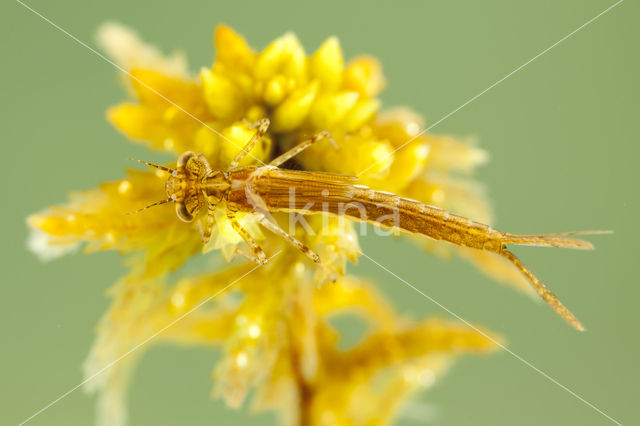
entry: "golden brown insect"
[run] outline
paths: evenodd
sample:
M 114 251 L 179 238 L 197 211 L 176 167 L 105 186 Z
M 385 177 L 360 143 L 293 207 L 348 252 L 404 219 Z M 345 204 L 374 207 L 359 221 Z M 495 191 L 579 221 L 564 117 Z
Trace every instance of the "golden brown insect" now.
M 284 238 L 319 265 L 321 261 L 318 255 L 284 230 L 272 219 L 269 213 L 282 211 L 309 214 L 321 213 L 344 216 L 385 227 L 422 235 L 461 246 L 493 252 L 506 258 L 522 272 L 543 300 L 570 324 L 579 330 L 584 330 L 582 324 L 560 301 L 506 246 L 512 244 L 587 249 L 593 249 L 592 243 L 570 237 L 574 235 L 602 233 L 598 231 L 528 235 L 519 235 L 502 232 L 488 226 L 423 203 L 356 184 L 357 177 L 336 174 L 282 169 L 278 167 L 320 139 L 331 137 L 327 132 L 321 132 L 274 159 L 269 164 L 238 167 L 240 162 L 262 138 L 269 126 L 269 119 L 263 119 L 257 123 L 257 132 L 233 160 L 227 170 L 212 170 L 204 155 L 187 151 L 180 156 L 174 169 L 138 160 L 143 163 L 170 173 L 166 186 L 168 198 L 145 208 L 170 202 L 174 203 L 177 216 L 185 222 L 191 222 L 202 213 L 206 215 L 206 225 L 201 228 L 203 242 L 207 242 L 211 235 L 214 223 L 214 210 L 221 201 L 225 202 L 229 221 L 251 250 L 251 259 L 262 264 L 267 260 L 263 250 L 236 218 L 236 212 L 249 212 L 256 215 L 258 222 L 271 231 Z

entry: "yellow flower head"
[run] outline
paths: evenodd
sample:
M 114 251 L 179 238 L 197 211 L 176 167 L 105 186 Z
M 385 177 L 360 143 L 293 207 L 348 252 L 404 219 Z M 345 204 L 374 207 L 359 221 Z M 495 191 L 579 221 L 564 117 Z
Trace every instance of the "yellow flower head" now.
M 337 282 L 316 286 L 325 279 L 305 257 L 271 233 L 262 233 L 253 214 L 240 215 L 240 222 L 274 259 L 257 270 L 249 263 L 174 281 L 167 274 L 181 267 L 186 260 L 202 251 L 215 258 L 218 248 L 226 260 L 234 258 L 243 243 L 219 205 L 212 237 L 204 246 L 196 229 L 198 222 L 183 224 L 169 204 L 128 214 L 164 198 L 165 171 L 128 170 L 124 178 L 102 184 L 98 189 L 73 194 L 69 203 L 32 216 L 27 220 L 34 231 L 32 248 L 47 258 L 84 243 L 86 251 L 113 249 L 130 255 L 131 273 L 112 288 L 114 303 L 99 325 L 98 337 L 85 367 L 88 377 L 168 324 L 174 324 L 156 340 L 222 347 L 223 357 L 214 370 L 215 390 L 231 407 L 240 405 L 251 388 L 256 388 L 256 407 L 278 409 L 285 421 L 312 424 L 385 424 L 408 393 L 432 382 L 455 355 L 465 352 L 484 352 L 494 347 L 490 340 L 464 327 L 438 320 L 416 321 L 398 317 L 371 283 L 346 275 L 347 260 L 355 262 L 360 252 L 354 225 L 343 218 L 312 217 L 309 221 L 310 230 L 298 225 L 295 236 L 317 251 L 338 277 Z M 381 103 L 376 97 L 385 84 L 378 60 L 364 55 L 345 62 L 338 40 L 331 36 L 310 56 L 293 34 L 287 33 L 258 53 L 230 28 L 221 25 L 215 32 L 216 61 L 193 76 L 188 74 L 185 60 L 179 53 L 167 58 L 122 27 L 110 23 L 100 32 L 100 40 L 109 54 L 128 71 L 127 84 L 133 99 L 108 110 L 108 119 L 129 138 L 175 155 L 188 151 L 202 152 L 213 168 L 224 169 L 255 132 L 250 124 L 268 116 L 273 126 L 244 159 L 244 164 L 270 160 L 318 131 L 329 130 L 338 148 L 319 142 L 287 163 L 287 167 L 359 176 L 361 183 L 455 211 L 486 222 L 490 220 L 490 212 L 481 190 L 467 177 L 487 156 L 471 142 L 424 133 L 421 117 L 403 108 L 380 113 Z M 137 357 L 130 357 L 112 367 L 91 385 L 100 392 L 100 421 L 110 425 L 124 422 L 124 387 Z M 347 311 L 365 318 L 369 328 L 357 344 L 348 350 L 337 349 L 339 332 L 328 320 Z M 489 254 L 457 251 L 499 278 L 514 280 L 509 269 Z M 452 248 L 434 242 L 422 245 L 445 254 Z M 210 300 L 211 307 L 196 309 Z

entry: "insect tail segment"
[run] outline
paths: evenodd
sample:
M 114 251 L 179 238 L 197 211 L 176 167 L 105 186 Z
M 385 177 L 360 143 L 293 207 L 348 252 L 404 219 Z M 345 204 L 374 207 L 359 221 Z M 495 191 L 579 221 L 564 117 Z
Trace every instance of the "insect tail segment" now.
M 580 235 L 585 235 L 608 234 L 612 231 L 582 231 L 580 232 L 574 232 L 539 234 L 531 235 L 503 234 L 502 244 L 512 244 L 536 246 L 555 247 L 577 249 L 593 249 L 594 247 L 592 243 L 573 237 Z
M 503 248 L 500 254 L 516 266 L 526 277 L 543 300 L 559 315 L 566 321 L 575 328 L 580 331 L 584 331 L 585 329 L 583 325 L 559 299 L 556 295 L 539 280 L 527 266 L 520 261 L 521 260 L 511 252 Z M 564 244 L 559 247 L 566 247 Z M 572 247 L 575 248 L 584 248 L 582 247 Z

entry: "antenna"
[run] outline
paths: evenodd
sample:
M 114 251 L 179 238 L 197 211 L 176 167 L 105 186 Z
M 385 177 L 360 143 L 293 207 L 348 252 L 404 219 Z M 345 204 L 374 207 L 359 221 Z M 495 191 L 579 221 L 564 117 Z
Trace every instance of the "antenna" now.
M 129 158 L 129 160 L 136 161 L 138 162 L 157 169 L 170 173 L 171 173 L 175 170 L 170 168 L 152 163 L 137 159 L 133 158 Z
M 169 199 L 162 200 L 151 204 L 147 206 L 132 212 L 124 213 L 124 215 L 130 215 L 134 214 L 139 213 L 149 208 L 167 203 L 168 203 L 174 200 L 171 198 L 167 198 Z

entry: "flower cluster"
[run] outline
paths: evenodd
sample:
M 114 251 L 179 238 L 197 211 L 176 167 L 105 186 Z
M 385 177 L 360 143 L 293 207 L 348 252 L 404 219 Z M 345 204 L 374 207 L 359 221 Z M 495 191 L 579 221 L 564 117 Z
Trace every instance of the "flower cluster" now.
M 241 241 L 220 207 L 211 240 L 204 248 L 194 224 L 181 222 L 168 205 L 124 215 L 164 198 L 165 172 L 131 170 L 122 178 L 71 196 L 69 203 L 32 216 L 27 220 L 34 233 L 30 244 L 43 258 L 59 255 L 84 242 L 85 251 L 116 249 L 127 256 L 130 272 L 112 287 L 113 304 L 100 322 L 97 338 L 85 366 L 90 388 L 99 392 L 99 418 L 102 424 L 117 425 L 126 423 L 125 397 L 128 380 L 138 358 L 153 343 L 164 342 L 221 347 L 223 356 L 214 369 L 215 392 L 232 408 L 241 405 L 250 389 L 256 389 L 255 408 L 277 410 L 286 424 L 386 424 L 409 393 L 432 382 L 457 354 L 493 350 L 495 343 L 467 327 L 435 319 L 416 321 L 398 316 L 372 283 L 346 274 L 347 260 L 356 261 L 360 251 L 354 226 L 346 220 L 312 217 L 313 236 L 300 229 L 295 236 L 317 252 L 339 275 L 337 282 L 320 286 L 318 273 L 306 257 L 275 235 L 262 231 L 250 213 L 240 217 L 242 224 L 273 258 L 266 266 L 242 263 L 176 280 L 173 275 L 192 255 L 218 250 L 230 261 Z M 339 148 L 319 142 L 292 160 L 291 167 L 359 176 L 361 183 L 437 206 L 489 223 L 491 213 L 480 189 L 468 176 L 487 156 L 470 141 L 419 133 L 424 124 L 416 114 L 403 108 L 381 113 L 377 95 L 385 83 L 378 60 L 364 55 L 345 63 L 337 38 L 329 38 L 309 57 L 294 34 L 285 34 L 257 53 L 233 30 L 221 25 L 215 32 L 216 61 L 196 76 L 188 75 L 186 62 L 179 53 L 167 58 L 118 25 L 111 24 L 103 26 L 99 37 L 106 51 L 129 72 L 125 81 L 133 100 L 109 109 L 107 118 L 129 138 L 177 155 L 188 150 L 202 152 L 213 168 L 224 169 L 254 133 L 250 123 L 268 116 L 273 126 L 244 160 L 244 165 L 257 160 L 266 162 L 318 131 L 329 130 Z M 455 251 L 497 277 L 519 285 L 519 276 L 492 254 L 473 252 L 432 241 L 419 243 L 430 250 L 446 254 Z M 359 315 L 369 324 L 364 335 L 351 348 L 339 349 L 340 332 L 329 320 L 343 313 Z M 155 339 L 137 348 L 151 336 Z

